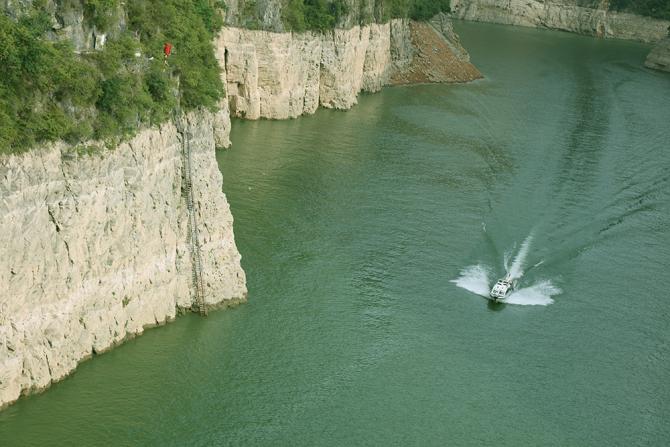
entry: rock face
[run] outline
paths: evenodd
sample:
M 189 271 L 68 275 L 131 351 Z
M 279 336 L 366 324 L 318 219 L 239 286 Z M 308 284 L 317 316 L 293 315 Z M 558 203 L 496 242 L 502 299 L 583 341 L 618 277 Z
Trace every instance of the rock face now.
M 645 66 L 655 69 L 670 72 L 670 37 L 663 40 L 657 44 L 652 50 L 646 59 Z
M 608 11 L 605 6 L 608 2 L 601 2 L 602 7 L 593 8 L 578 6 L 577 0 L 451 0 L 452 15 L 458 19 L 534 27 L 540 27 L 561 30 L 607 38 L 617 38 L 635 40 L 646 42 L 655 42 L 666 36 L 670 25 L 670 21 L 650 18 L 627 13 Z
M 410 22 L 411 38 L 414 49 L 414 56 L 409 67 L 395 72 L 390 81 L 393 85 L 424 83 L 455 82 L 466 82 L 481 78 L 481 73 L 471 64 L 469 55 L 460 43 L 460 39 L 454 31 L 451 21 L 444 15 L 440 14 L 433 19 L 430 23 Z
M 205 302 L 210 306 L 224 305 L 244 299 L 246 295 L 245 277 L 233 236 L 232 217 L 222 189 L 222 177 L 215 158 L 215 126 L 223 124 L 208 113 L 196 113 L 183 118 L 180 131 L 173 123 L 143 131 L 129 142 L 96 155 L 77 155 L 73 148 L 60 144 L 23 154 L 0 157 L 0 286 L 0 407 L 17 399 L 20 394 L 44 388 L 69 374 L 82 359 L 106 350 L 130 336 L 142 333 L 144 327 L 160 324 L 174 318 L 179 308 L 189 308 L 193 305 L 192 269 L 187 229 L 188 213 L 183 195 L 182 142 L 186 134 L 191 143 L 195 205 L 200 227 Z
M 217 56 L 223 69 L 222 74 L 232 116 L 249 119 L 286 119 L 314 113 L 319 106 L 338 109 L 348 109 L 357 103 L 357 97 L 360 92 L 375 92 L 391 82 L 394 76 L 412 68 L 412 63 L 422 43 L 414 39 L 409 20 L 395 20 L 385 24 L 371 24 L 363 27 L 357 26 L 347 30 L 337 29 L 325 34 L 307 33 L 281 33 L 225 27 L 216 41 Z M 454 41 L 459 54 L 445 63 L 444 71 L 458 72 L 460 62 L 469 58 L 458 42 Z M 421 82 L 460 82 L 480 78 L 479 72 L 471 76 L 443 76 L 422 78 Z M 439 22 L 440 27 L 426 26 L 424 31 L 443 46 L 450 44 L 438 31 L 443 26 L 455 36 L 449 24 Z
M 305 33 L 277 33 L 236 28 L 224 28 L 217 41 L 217 56 L 223 68 L 224 81 L 232 115 L 249 119 L 267 118 L 272 119 L 294 118 L 304 114 L 314 113 L 319 106 L 342 109 L 347 109 L 356 104 L 359 91 L 377 91 L 389 80 L 392 64 L 391 41 L 392 24 L 372 25 L 347 30 L 337 29 L 327 34 Z M 396 52 L 401 56 L 408 57 L 407 52 Z M 402 44 L 411 45 L 399 39 Z

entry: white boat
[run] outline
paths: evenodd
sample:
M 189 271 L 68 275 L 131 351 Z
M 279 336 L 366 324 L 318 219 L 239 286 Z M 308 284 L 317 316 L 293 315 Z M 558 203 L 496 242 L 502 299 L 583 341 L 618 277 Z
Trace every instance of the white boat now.
M 512 279 L 509 274 L 503 278 L 498 280 L 491 290 L 490 292 L 490 296 L 494 301 L 498 301 L 503 300 L 514 289 L 515 285 Z

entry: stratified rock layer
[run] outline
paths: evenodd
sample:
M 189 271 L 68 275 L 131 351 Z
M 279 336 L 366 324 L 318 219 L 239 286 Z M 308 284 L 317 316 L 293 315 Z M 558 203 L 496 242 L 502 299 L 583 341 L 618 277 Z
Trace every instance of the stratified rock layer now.
M 652 50 L 646 59 L 645 66 L 655 69 L 670 72 L 670 38 L 666 38 L 657 44 Z
M 175 317 L 178 308 L 190 308 L 193 302 L 192 269 L 187 233 L 188 214 L 183 196 L 182 133 L 188 135 L 191 143 L 195 208 L 198 217 L 206 302 L 208 306 L 224 305 L 246 298 L 245 277 L 233 236 L 232 217 L 222 189 L 222 177 L 215 158 L 215 129 L 218 124 L 210 113 L 196 113 L 183 118 L 181 132 L 172 124 L 143 131 L 129 142 L 97 155 L 77 155 L 72 148 L 61 144 L 19 155 L 0 157 L 0 338 L 0 407 L 18 398 L 20 394 L 44 388 L 69 374 L 83 358 L 108 349 L 126 338 L 143 332 L 144 327 L 160 324 Z
M 666 36 L 670 25 L 670 21 L 650 18 L 627 13 L 607 11 L 606 6 L 607 2 L 603 2 L 603 7 L 589 8 L 578 6 L 576 0 L 451 0 L 452 15 L 457 18 L 468 20 L 533 27 L 542 27 L 607 38 L 618 38 L 651 42 L 655 42 Z

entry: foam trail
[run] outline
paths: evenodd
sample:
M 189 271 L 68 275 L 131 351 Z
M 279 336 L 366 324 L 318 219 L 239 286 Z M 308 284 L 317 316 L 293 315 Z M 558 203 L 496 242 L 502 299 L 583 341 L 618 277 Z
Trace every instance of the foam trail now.
M 457 286 L 481 296 L 488 297 L 490 291 L 489 286 L 488 271 L 483 265 L 472 265 L 474 266 L 469 266 L 461 270 L 459 278 L 452 280 Z
M 524 241 L 508 272 L 512 279 L 519 279 L 523 274 L 523 265 L 528 254 L 533 237 L 531 233 Z
M 551 304 L 555 301 L 551 297 L 562 293 L 561 289 L 555 286 L 548 280 L 546 280 L 529 287 L 523 288 L 515 291 L 504 300 L 505 303 L 519 305 L 541 305 L 546 306 Z

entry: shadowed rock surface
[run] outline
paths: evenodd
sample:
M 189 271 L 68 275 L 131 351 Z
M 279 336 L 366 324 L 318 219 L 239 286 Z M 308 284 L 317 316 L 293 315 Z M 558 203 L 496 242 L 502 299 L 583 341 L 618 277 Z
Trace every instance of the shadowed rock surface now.
M 650 68 L 665 71 L 670 72 L 670 37 L 663 40 L 657 44 L 652 50 L 646 60 L 645 65 Z
M 454 31 L 450 20 L 444 15 L 439 15 L 430 23 L 414 22 L 410 24 L 412 45 L 415 51 L 411 64 L 405 69 L 397 72 L 391 79 L 391 84 L 439 83 L 448 82 L 468 82 L 483 77 L 474 65 L 470 63 L 469 54 L 462 46 L 458 37 Z

